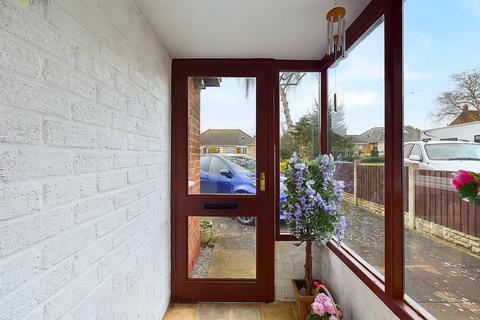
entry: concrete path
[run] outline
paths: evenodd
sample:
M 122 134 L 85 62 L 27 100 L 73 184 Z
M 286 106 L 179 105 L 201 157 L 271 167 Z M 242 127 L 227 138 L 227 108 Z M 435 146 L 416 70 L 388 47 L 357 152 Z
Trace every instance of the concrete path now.
M 438 319 L 480 319 L 480 257 L 433 236 L 412 230 L 406 230 L 406 293 Z M 348 224 L 345 243 L 371 265 L 383 274 L 384 271 L 384 248 L 383 217 L 353 206 L 345 206 Z

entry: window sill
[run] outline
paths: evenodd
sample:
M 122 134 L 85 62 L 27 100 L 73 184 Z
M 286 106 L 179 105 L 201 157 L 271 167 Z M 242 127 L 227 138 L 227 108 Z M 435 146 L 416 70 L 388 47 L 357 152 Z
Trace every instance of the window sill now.
M 348 251 L 336 242 L 332 240 L 327 243 L 327 247 L 363 282 L 391 311 L 401 319 L 417 320 L 424 319 L 429 319 L 403 300 L 394 299 L 385 292 L 385 284 L 382 280 L 348 252 Z

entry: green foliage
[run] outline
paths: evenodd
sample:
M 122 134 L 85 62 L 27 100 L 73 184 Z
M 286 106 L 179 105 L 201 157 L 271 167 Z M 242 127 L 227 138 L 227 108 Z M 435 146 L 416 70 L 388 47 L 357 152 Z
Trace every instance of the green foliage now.
M 280 160 L 289 159 L 291 155 L 295 152 L 302 158 L 308 160 L 312 160 L 320 154 L 319 128 L 320 108 L 318 104 L 315 104 L 313 110 L 308 112 L 304 115 L 293 125 L 291 129 L 282 134 L 280 142 Z M 346 126 L 344 119 L 344 113 L 343 108 L 338 108 L 338 112 L 334 113 L 329 107 L 329 146 L 330 152 L 336 159 L 340 159 L 353 162 L 355 146 L 352 137 L 346 135 Z M 335 132 L 344 132 L 345 134 L 339 134 Z
M 371 152 L 370 157 L 377 157 L 379 156 L 379 152 L 377 147 L 375 147 L 377 146 L 373 147 Z
M 337 112 L 333 111 L 333 101 L 330 101 L 330 106 L 327 111 L 328 117 L 329 152 L 333 155 L 335 159 L 340 160 L 349 161 L 353 161 L 355 157 L 355 146 L 353 142 L 353 137 L 346 135 L 347 129 L 347 125 L 345 119 L 345 112 L 343 106 L 337 106 Z
M 218 153 L 217 147 L 215 146 L 209 146 L 207 149 L 207 153 Z
M 470 202 L 474 203 L 478 206 L 480 206 L 480 198 L 477 197 L 478 191 L 478 184 L 474 181 L 475 182 L 465 183 L 458 191 L 458 192 L 461 197 L 461 198 L 466 199 Z
M 363 163 L 384 163 L 385 160 L 383 156 L 373 156 L 369 157 L 366 157 L 361 159 L 360 162 Z
M 329 320 L 330 316 L 329 314 L 326 314 L 322 316 L 315 315 L 317 314 L 310 313 L 306 318 L 305 320 Z
M 329 148 L 331 153 L 335 159 L 350 161 L 354 159 L 354 148 L 355 148 L 352 137 L 347 136 L 343 136 L 336 133 L 329 129 Z

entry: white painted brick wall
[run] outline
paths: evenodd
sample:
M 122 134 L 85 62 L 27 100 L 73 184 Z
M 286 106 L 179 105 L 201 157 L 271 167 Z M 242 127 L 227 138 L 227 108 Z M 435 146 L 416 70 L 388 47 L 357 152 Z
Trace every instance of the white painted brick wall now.
M 25 7 L 18 0 L 0 0 L 0 320 L 19 320 L 162 319 L 170 298 L 170 153 L 170 71 L 171 59 L 132 0 L 51 0 L 48 5 L 37 4 Z
M 294 246 L 296 242 L 284 241 L 277 241 L 275 244 L 275 299 L 281 301 L 293 301 L 293 295 L 291 279 L 304 279 L 305 245 L 298 246 Z M 312 254 L 314 259 L 313 268 L 313 273 L 314 277 L 320 277 L 317 260 L 319 257 L 319 252 L 318 248 L 314 246 L 312 250 Z
M 354 319 L 365 320 L 369 319 L 388 320 L 397 320 L 398 318 L 344 263 L 329 249 L 325 247 L 320 249 L 320 258 L 316 267 L 321 271 L 321 276 L 322 280 L 331 290 L 335 297 L 336 301 L 342 308 L 342 310 L 349 319 Z

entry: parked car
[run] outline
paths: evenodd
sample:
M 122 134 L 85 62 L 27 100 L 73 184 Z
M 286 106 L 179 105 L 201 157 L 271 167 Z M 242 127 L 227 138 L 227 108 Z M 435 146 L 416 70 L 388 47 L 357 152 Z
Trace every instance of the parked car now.
M 412 162 L 419 163 L 419 169 L 429 170 L 450 171 L 456 171 L 461 169 L 480 172 L 480 143 L 459 141 L 412 141 L 404 144 L 404 161 L 406 165 Z
M 209 194 L 255 194 L 256 190 L 256 158 L 242 154 L 207 154 L 200 157 L 200 193 Z M 255 217 L 236 217 L 239 222 L 246 225 L 255 225 Z M 281 191 L 280 199 L 284 199 L 285 195 Z M 285 188 L 281 182 L 280 189 L 282 190 Z M 283 215 L 281 212 L 281 219 L 283 219 Z

